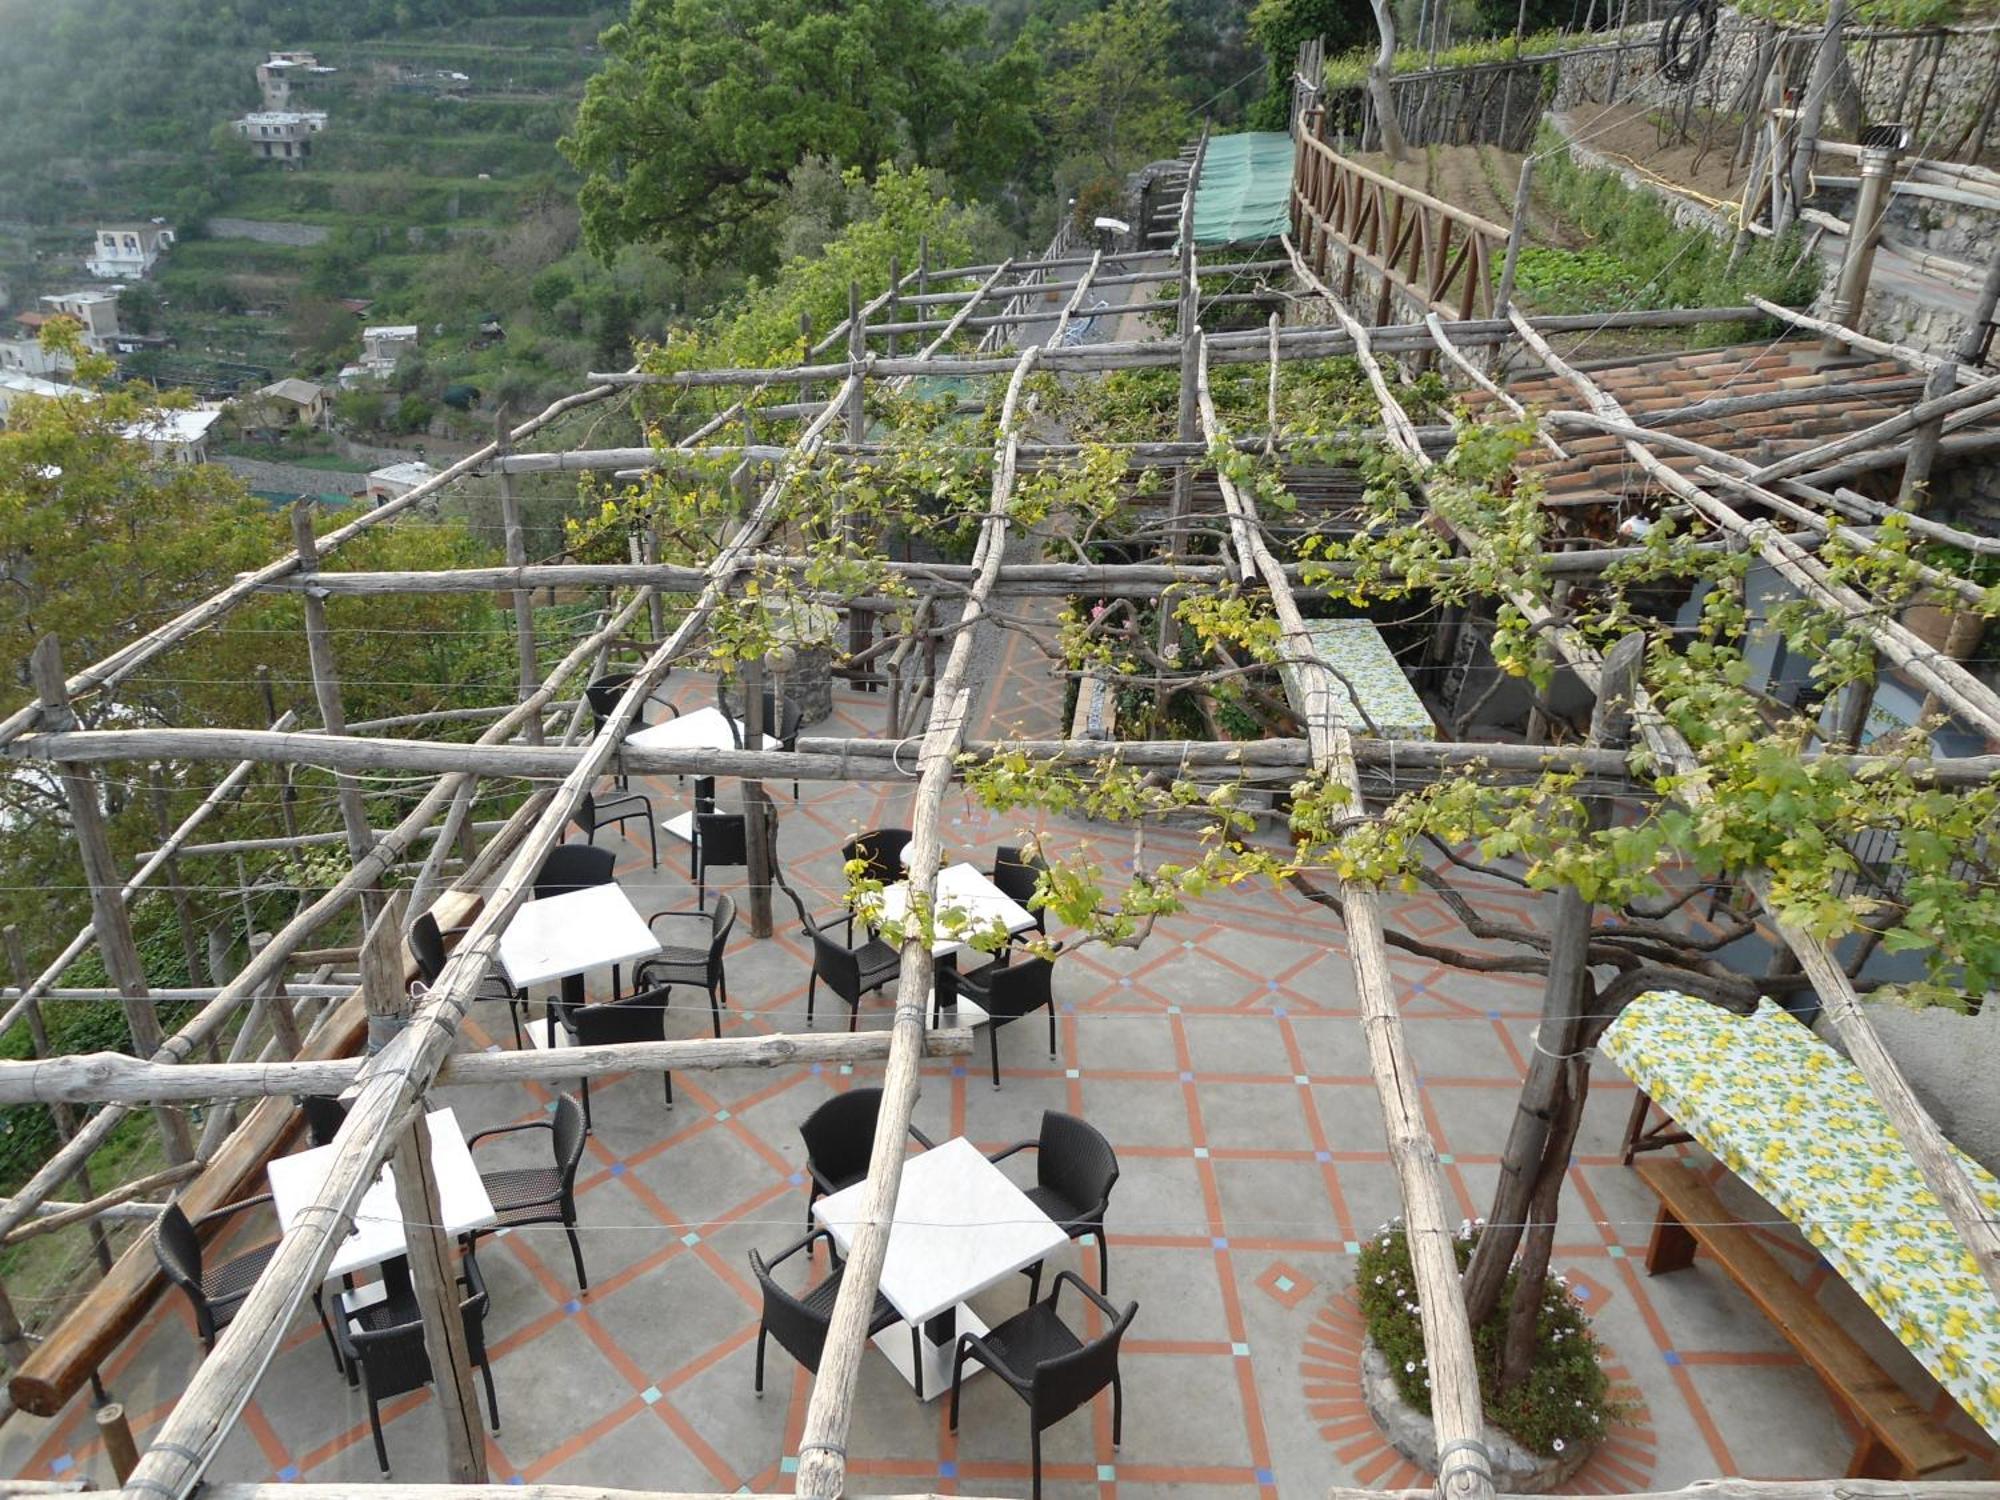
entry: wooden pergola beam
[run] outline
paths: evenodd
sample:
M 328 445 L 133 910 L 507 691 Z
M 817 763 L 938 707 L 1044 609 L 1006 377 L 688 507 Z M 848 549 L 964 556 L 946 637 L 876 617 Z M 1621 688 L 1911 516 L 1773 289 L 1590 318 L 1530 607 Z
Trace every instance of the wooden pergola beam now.
M 871 355 L 865 362 L 841 361 L 783 367 L 730 367 L 659 374 L 648 372 L 592 372 L 587 379 L 612 386 L 664 385 L 685 389 L 710 387 L 814 384 L 865 372 L 870 378 L 921 376 L 959 377 L 1008 374 L 1014 363 L 1011 357 L 995 355 L 939 355 L 892 359 Z M 1545 332 L 1585 332 L 1602 328 L 1672 328 L 1760 318 L 1762 307 L 1736 306 L 1537 316 L 1532 324 Z M 1178 340 L 1143 340 L 1043 350 L 1042 363 L 1050 369 L 1096 371 L 1179 366 Z M 1293 328 L 1280 334 L 1281 359 L 1322 359 L 1352 352 L 1352 341 L 1344 334 L 1317 328 Z M 1267 335 L 1260 329 L 1247 334 L 1217 335 L 1212 342 L 1211 364 L 1261 364 L 1268 358 Z M 1507 319 L 1445 321 L 1444 330 L 1461 346 L 1503 342 L 1512 337 Z M 1422 322 L 1384 326 L 1372 332 L 1376 346 L 1385 350 L 1431 348 L 1432 334 Z
M 903 941 L 891 1046 L 861 1207 L 799 1442 L 795 1494 L 803 1500 L 838 1500 L 846 1488 L 846 1450 L 860 1361 L 866 1348 L 900 1183 L 906 1135 L 916 1099 L 919 1060 L 935 972 L 931 944 L 921 922 L 913 922 Z M 1024 386 L 1041 350 L 1033 346 L 1017 357 L 998 423 L 999 460 L 995 466 L 988 512 L 981 524 L 972 564 L 981 571 L 967 593 L 949 656 L 937 677 L 932 709 L 916 760 L 918 772 L 907 861 L 909 903 L 912 914 L 927 911 L 934 900 L 943 847 L 938 822 L 958 749 L 966 734 L 975 690 L 975 628 L 985 615 L 1007 537 L 1007 508 L 1015 480 L 1018 419 Z
M 336 1096 L 358 1081 L 366 1060 L 358 1057 L 271 1063 L 153 1063 L 111 1051 L 0 1064 L 0 1104 L 60 1101 L 135 1104 L 291 1096 Z M 452 1054 L 440 1065 L 434 1081 L 453 1085 L 566 1081 L 621 1072 L 695 1071 L 880 1061 L 890 1051 L 886 1032 L 830 1034 L 784 1033 L 745 1037 L 701 1038 L 570 1048 Z M 960 1056 L 971 1051 L 971 1032 L 961 1029 L 939 1029 L 924 1034 L 925 1057 Z
M 1428 1129 L 1395 993 L 1377 889 L 1340 876 L 1342 912 L 1367 1048 L 1404 1212 L 1431 1384 L 1431 1405 L 1438 1452 L 1450 1456 L 1437 1480 L 1443 1500 L 1491 1500 L 1493 1487 L 1478 1369 L 1459 1279 L 1441 1163 Z M 1284 572 L 1264 539 L 1255 507 L 1226 474 L 1220 476 L 1234 543 L 1245 578 L 1261 577 L 1283 633 L 1288 690 L 1308 730 L 1314 769 L 1349 790 L 1357 813 L 1363 803 L 1351 736 L 1334 713 L 1335 695 L 1346 691 L 1315 648 L 1309 629 L 1290 592 Z M 1202 431 L 1211 442 L 1224 435 L 1209 388 L 1205 341 L 1196 331 L 1196 386 Z M 1384 387 L 1384 415 L 1406 418 Z M 1371 370 L 1371 381 L 1381 384 L 1380 370 Z

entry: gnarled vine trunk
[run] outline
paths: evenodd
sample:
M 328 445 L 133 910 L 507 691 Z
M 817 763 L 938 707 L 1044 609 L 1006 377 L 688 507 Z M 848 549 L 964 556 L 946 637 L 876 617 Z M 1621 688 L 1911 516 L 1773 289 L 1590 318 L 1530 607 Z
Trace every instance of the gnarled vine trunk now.
M 1395 162 L 1409 160 L 1410 152 L 1395 112 L 1390 83 L 1397 44 L 1396 25 L 1390 0 L 1370 0 L 1380 39 L 1378 52 L 1368 71 L 1368 89 L 1375 113 L 1381 149 Z

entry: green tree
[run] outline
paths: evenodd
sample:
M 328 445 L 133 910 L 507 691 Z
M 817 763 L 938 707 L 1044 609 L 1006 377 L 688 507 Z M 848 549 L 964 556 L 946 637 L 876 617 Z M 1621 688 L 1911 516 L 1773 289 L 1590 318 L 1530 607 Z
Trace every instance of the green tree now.
M 1356 0 L 1259 0 L 1250 14 L 1250 28 L 1267 61 L 1268 87 L 1265 96 L 1250 112 L 1251 122 L 1262 129 L 1284 129 L 1288 123 L 1294 66 L 1300 43 L 1324 37 L 1329 58 L 1370 43 L 1376 36 L 1370 9 Z
M 212 466 L 155 465 L 145 447 L 124 434 L 156 404 L 135 391 L 81 391 L 73 397 L 17 400 L 0 435 L 0 572 L 9 582 L 0 595 L 0 657 L 14 665 L 0 707 L 9 712 L 29 699 L 25 664 L 37 639 L 54 632 L 73 666 L 96 659 L 274 554 L 276 538 L 267 513 L 226 470 Z M 110 375 L 109 360 L 87 354 L 67 320 L 57 321 L 49 339 L 77 360 L 77 380 L 94 384 Z M 87 720 L 108 706 L 95 699 L 79 707 Z M 135 706 L 125 694 L 121 710 Z
M 1192 113 L 1175 92 L 1171 63 L 1178 31 L 1169 0 L 1114 0 L 1113 4 L 1062 29 L 1056 39 L 1045 108 L 1050 137 L 1059 157 L 1084 158 L 1113 176 L 1176 149 L 1192 127 Z
M 813 255 L 791 259 L 771 282 L 754 287 L 737 311 L 721 319 L 707 335 L 668 347 L 678 363 L 755 364 L 800 353 L 802 316 L 817 330 L 827 330 L 846 316 L 850 283 L 858 286 L 864 300 L 886 289 L 892 257 L 907 271 L 915 266 L 920 244 L 927 241 L 933 262 L 962 262 L 973 254 L 982 219 L 977 211 L 952 204 L 935 175 L 920 167 L 904 171 L 885 165 L 871 184 L 854 168 L 844 178 L 851 202 L 848 222 Z
M 977 9 L 922 0 L 634 0 L 629 18 L 603 34 L 607 63 L 591 81 L 563 150 L 587 178 L 579 194 L 586 244 L 605 261 L 623 244 L 656 243 L 675 260 L 702 265 L 733 261 L 748 271 L 768 271 L 776 265 L 770 215 L 785 197 L 792 172 L 811 153 L 870 167 L 906 152 L 919 164 L 961 171 L 975 191 L 984 175 L 1015 163 L 1026 138 L 1020 58 L 984 63 L 973 54 L 985 31 Z

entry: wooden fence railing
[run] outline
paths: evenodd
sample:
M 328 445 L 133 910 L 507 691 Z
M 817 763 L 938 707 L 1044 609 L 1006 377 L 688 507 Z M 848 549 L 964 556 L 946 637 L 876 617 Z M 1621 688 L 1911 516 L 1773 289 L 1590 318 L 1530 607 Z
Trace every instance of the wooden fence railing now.
M 1508 229 L 1364 167 L 1340 155 L 1320 137 L 1323 116 L 1316 110 L 1306 116 L 1295 147 L 1292 212 L 1295 240 L 1308 264 L 1345 299 L 1351 298 L 1360 267 L 1373 269 L 1378 283 L 1373 322 L 1386 325 L 1398 289 L 1415 303 L 1451 319 L 1484 316 L 1492 312 L 1495 274 L 1504 258 Z

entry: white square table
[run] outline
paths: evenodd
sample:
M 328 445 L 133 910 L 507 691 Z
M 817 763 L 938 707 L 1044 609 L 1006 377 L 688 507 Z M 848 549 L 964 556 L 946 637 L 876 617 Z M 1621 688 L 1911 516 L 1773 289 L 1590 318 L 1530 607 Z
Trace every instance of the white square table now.
M 948 1390 L 957 1340 L 961 1333 L 983 1334 L 988 1328 L 964 1303 L 971 1297 L 1064 1247 L 1069 1237 L 969 1141 L 960 1136 L 905 1161 L 879 1289 L 909 1325 L 920 1329 L 923 1398 L 934 1399 Z M 866 1181 L 816 1200 L 813 1214 L 830 1232 L 843 1255 L 850 1252 L 864 1204 Z M 896 1326 L 876 1335 L 875 1341 L 906 1380 L 917 1385 L 909 1328 Z
M 436 1179 L 443 1229 L 452 1236 L 493 1225 L 498 1219 L 452 1109 L 444 1108 L 427 1113 L 432 1167 Z M 374 1267 L 408 1252 L 404 1221 L 396 1199 L 393 1171 L 386 1164 L 357 1207 L 353 1230 L 336 1253 L 325 1273 L 329 1281 Z M 280 1226 L 288 1231 L 297 1217 L 318 1201 L 338 1148 L 330 1145 L 273 1159 L 266 1170 Z
M 519 989 L 581 974 L 593 968 L 659 955 L 661 946 L 622 888 L 614 882 L 526 902 L 521 905 L 500 937 L 498 958 L 509 982 Z
M 732 720 L 718 707 L 706 706 L 625 735 L 623 744 L 642 749 L 703 749 L 730 750 L 739 748 L 740 723 L 732 729 Z M 694 836 L 694 814 L 690 811 L 671 816 L 661 824 L 669 834 L 691 843 Z M 761 746 L 767 750 L 780 748 L 781 740 L 764 732 Z
M 728 750 L 739 748 L 737 736 L 741 731 L 740 724 L 732 731 L 731 720 L 718 708 L 709 706 L 688 712 L 626 735 L 622 744 L 643 749 L 705 749 Z M 780 740 L 765 732 L 762 737 L 764 749 L 779 749 Z
M 941 867 L 937 877 L 934 913 L 940 921 L 950 911 L 962 912 L 981 928 L 998 921 L 1013 935 L 1036 927 L 1034 915 L 1006 895 L 982 872 L 968 861 Z M 908 881 L 900 881 L 884 886 L 880 894 L 880 918 L 886 923 L 901 923 L 908 910 Z M 932 946 L 934 958 L 953 957 L 972 950 L 972 943 L 942 935 Z

